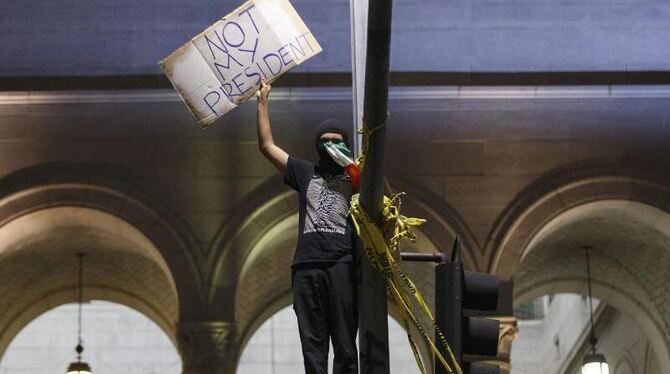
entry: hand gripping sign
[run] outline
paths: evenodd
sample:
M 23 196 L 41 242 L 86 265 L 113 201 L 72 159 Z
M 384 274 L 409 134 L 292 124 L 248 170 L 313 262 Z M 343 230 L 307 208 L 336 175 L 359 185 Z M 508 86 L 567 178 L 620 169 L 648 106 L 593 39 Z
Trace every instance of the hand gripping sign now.
M 288 0 L 249 0 L 234 11 L 221 19 L 172 53 L 159 64 L 199 124 L 203 128 L 212 124 L 215 120 L 253 96 L 260 86 L 261 80 L 270 83 L 289 70 L 321 52 L 321 47 L 306 26 Z

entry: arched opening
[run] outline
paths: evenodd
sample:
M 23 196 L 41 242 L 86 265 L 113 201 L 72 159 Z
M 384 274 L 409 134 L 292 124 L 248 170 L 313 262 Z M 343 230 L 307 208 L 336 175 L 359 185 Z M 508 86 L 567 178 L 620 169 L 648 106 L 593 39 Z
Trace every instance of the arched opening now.
M 0 357 L 15 336 L 31 321 L 51 309 L 77 300 L 77 252 L 85 253 L 83 279 L 85 300 L 97 299 L 110 301 L 125 305 L 139 311 L 159 326 L 172 342 L 176 342 L 176 325 L 179 315 L 179 302 L 176 285 L 169 268 L 157 247 L 138 229 L 117 216 L 95 209 L 72 206 L 60 206 L 43 208 L 25 213 L 0 226 L 0 278 L 13 286 L 0 289 L 0 299 L 4 300 L 0 308 Z
M 211 296 L 221 304 L 233 305 L 236 333 L 235 356 L 238 361 L 241 357 L 242 351 L 254 334 L 268 319 L 291 303 L 291 265 L 295 248 L 298 220 L 296 195 L 290 191 L 281 190 L 269 184 L 259 187 L 252 202 L 240 210 L 241 214 L 222 229 L 219 236 L 222 256 L 217 262 L 216 293 Z M 403 198 L 403 214 L 426 218 L 428 222 L 416 230 L 417 237 L 416 244 L 412 246 L 409 242 L 402 242 L 402 251 L 449 252 L 455 235 L 459 235 L 466 244 L 467 254 L 465 258 L 468 267 L 477 269 L 480 255 L 471 236 L 458 216 L 447 207 L 406 183 L 398 182 L 400 189 L 409 190 L 411 195 Z M 428 303 L 432 308 L 434 296 L 434 276 L 432 264 L 407 262 L 404 266 L 424 295 Z M 395 306 L 389 304 L 389 313 L 395 316 Z M 430 332 L 430 321 L 422 321 Z M 432 369 L 432 362 L 428 362 L 428 369 Z M 229 303 L 232 294 L 235 303 Z M 424 354 L 428 351 L 420 347 Z
M 265 321 L 254 333 L 245 346 L 238 364 L 237 374 L 269 374 L 281 372 L 292 373 L 304 372 L 303 362 L 296 318 L 291 306 L 287 306 L 277 312 Z M 406 332 L 396 320 L 389 316 L 389 336 L 390 364 L 391 374 L 414 374 L 419 372 L 407 340 Z M 329 372 L 332 372 L 332 345 L 329 352 Z
M 291 303 L 291 265 L 293 258 L 298 220 L 297 214 L 293 214 L 278 222 L 272 227 L 266 230 L 263 235 L 255 240 L 254 245 L 248 253 L 246 260 L 242 267 L 240 279 L 236 290 L 235 307 L 236 323 L 239 329 L 239 347 L 244 346 L 259 326 L 278 311 Z M 432 309 L 434 298 L 434 280 L 433 265 L 428 263 L 415 263 L 405 262 L 404 267 L 422 292 L 428 304 Z M 401 251 L 421 250 L 427 252 L 433 252 L 438 250 L 434 243 L 420 230 L 416 230 L 417 239 L 414 246 L 406 241 L 401 242 Z M 389 305 L 389 313 L 395 315 L 395 305 Z M 431 326 L 430 321 L 422 321 L 425 326 Z
M 602 309 L 609 312 L 611 321 L 603 327 L 599 337 L 603 350 L 609 350 L 611 371 L 618 365 L 632 365 L 636 371 L 652 372 L 649 367 L 670 367 L 670 324 L 670 309 L 665 301 L 670 295 L 670 270 L 670 214 L 646 204 L 628 200 L 613 199 L 588 202 L 563 211 L 546 221 L 521 251 L 521 260 L 514 273 L 514 300 L 517 307 L 542 296 L 567 293 L 587 295 L 586 260 L 584 246 L 589 246 L 593 297 L 602 301 Z M 586 312 L 581 296 L 573 296 L 572 309 L 554 307 L 554 320 L 570 310 L 576 313 L 568 322 L 561 335 L 571 331 L 583 337 L 569 344 L 557 334 L 549 339 L 554 346 L 547 349 L 555 349 L 563 344 L 563 365 L 557 372 L 572 373 L 576 362 L 584 352 L 584 335 L 586 326 L 577 327 Z M 628 326 L 626 335 L 619 333 L 621 326 Z M 543 322 L 546 327 L 551 325 L 551 320 Z
M 515 374 L 536 373 L 539 366 L 547 373 L 578 373 L 583 358 L 590 349 L 589 339 L 590 329 L 588 298 L 582 294 L 561 292 L 537 297 L 516 304 L 515 310 L 518 332 L 511 349 L 511 366 Z M 593 305 L 595 334 L 598 340 L 597 347 L 598 352 L 604 355 L 610 367 L 610 373 L 620 373 L 620 362 L 626 362 L 638 372 L 654 374 L 659 372 L 662 360 L 653 348 L 652 338 L 646 334 L 647 328 L 638 323 L 641 319 L 639 314 L 631 314 L 630 307 L 620 307 L 622 300 L 614 300 L 614 304 L 608 304 L 601 300 L 594 298 Z M 558 288 L 570 288 L 569 283 Z M 633 313 L 645 313 L 639 310 Z
M 133 372 L 171 374 L 181 374 L 181 359 L 173 343 L 160 326 L 140 312 L 121 304 L 98 300 L 92 300 L 85 303 L 82 317 L 84 349 L 83 358 L 96 373 L 129 373 Z M 35 374 L 64 371 L 68 364 L 76 359 L 74 348 L 77 343 L 77 303 L 70 303 L 58 306 L 40 315 L 23 328 L 10 343 L 0 363 L 0 372 Z
M 236 295 L 236 323 L 239 329 L 238 352 L 239 360 L 242 360 L 242 348 L 252 343 L 251 339 L 258 334 L 263 325 L 291 303 L 290 269 L 295 245 L 295 233 L 297 229 L 297 213 L 288 216 L 266 231 L 262 237 L 257 239 L 247 258 L 247 262 L 243 265 Z M 428 304 L 432 309 L 434 300 L 434 280 L 433 265 L 428 263 L 407 263 L 403 266 L 421 290 Z M 397 373 L 413 373 L 416 367 L 404 329 L 394 320 L 389 326 L 389 334 L 395 334 L 392 341 L 392 356 L 399 352 L 409 352 L 409 361 L 398 359 L 395 363 Z M 415 245 L 402 241 L 401 250 L 407 251 L 420 249 L 427 252 L 437 251 L 436 245 L 420 230 L 416 230 L 417 240 Z M 429 370 L 432 366 L 427 349 L 421 341 L 417 333 L 413 331 L 413 335 L 421 350 Z M 391 316 L 396 317 L 396 306 L 389 302 L 388 310 Z M 431 322 L 421 317 L 424 327 L 432 331 Z M 295 316 L 288 306 L 290 319 L 295 323 Z M 273 362 L 265 361 L 261 366 L 272 367 Z M 252 367 L 253 362 L 248 362 L 245 367 Z M 297 325 L 294 338 L 298 338 Z M 276 365 L 281 366 L 281 358 Z M 298 340 L 297 352 L 300 353 Z M 300 366 L 303 358 L 300 356 Z

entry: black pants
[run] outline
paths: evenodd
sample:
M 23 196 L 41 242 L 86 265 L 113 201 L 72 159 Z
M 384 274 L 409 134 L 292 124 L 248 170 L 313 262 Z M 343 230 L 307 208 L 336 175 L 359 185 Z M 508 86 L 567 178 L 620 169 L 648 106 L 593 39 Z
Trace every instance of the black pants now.
M 294 267 L 292 279 L 294 303 L 293 307 L 297 316 L 306 374 L 327 374 L 327 363 L 330 337 L 334 350 L 334 359 L 333 374 L 358 374 L 357 346 L 355 341 L 358 324 L 355 272 L 353 263 L 329 263 L 327 264 L 302 264 Z

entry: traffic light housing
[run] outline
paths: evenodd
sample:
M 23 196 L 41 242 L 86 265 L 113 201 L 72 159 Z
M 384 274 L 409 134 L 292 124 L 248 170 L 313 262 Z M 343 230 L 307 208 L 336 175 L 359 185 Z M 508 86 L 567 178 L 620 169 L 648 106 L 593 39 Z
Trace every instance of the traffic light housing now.
M 500 282 L 497 276 L 486 273 L 464 271 L 460 256 L 460 244 L 457 237 L 452 250 L 451 261 L 439 264 L 436 268 L 436 322 L 444 334 L 456 358 L 459 362 L 465 374 L 500 374 L 500 368 L 495 365 L 489 365 L 472 361 L 484 358 L 494 358 L 497 354 L 500 324 L 498 320 L 471 316 L 468 314 L 487 312 L 495 312 L 497 307 Z M 436 360 L 435 365 L 435 374 L 447 374 L 446 369 Z M 466 356 L 468 362 L 463 361 Z

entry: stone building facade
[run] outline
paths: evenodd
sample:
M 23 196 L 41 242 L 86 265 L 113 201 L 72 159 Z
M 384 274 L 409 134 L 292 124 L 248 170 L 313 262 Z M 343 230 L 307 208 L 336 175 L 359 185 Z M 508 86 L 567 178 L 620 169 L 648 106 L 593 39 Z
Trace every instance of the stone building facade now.
M 257 150 L 254 103 L 242 105 L 208 130 L 199 130 L 174 92 L 157 75 L 156 61 L 210 23 L 208 0 L 186 4 L 124 1 L 97 9 L 30 2 L 13 2 L 3 10 L 0 109 L 0 353 L 22 327 L 47 310 L 76 300 L 76 252 L 87 252 L 85 298 L 113 301 L 134 308 L 155 321 L 179 349 L 185 373 L 232 373 L 247 341 L 265 320 L 290 303 L 289 272 L 297 223 L 297 197 Z M 626 1 L 615 4 L 548 3 L 538 0 L 516 4 L 511 14 L 506 4 L 400 1 L 398 6 L 392 66 L 397 84 L 391 91 L 386 170 L 391 187 L 408 193 L 402 204 L 407 214 L 426 218 L 415 251 L 446 251 L 457 234 L 465 245 L 464 262 L 469 269 L 492 272 L 514 284 L 515 303 L 558 292 L 586 293 L 582 246 L 593 246 L 594 296 L 640 325 L 663 369 L 670 367 L 670 152 L 670 88 L 667 74 L 669 27 L 666 21 L 670 6 L 656 2 Z M 314 158 L 312 128 L 323 119 L 334 118 L 351 123 L 352 109 L 348 75 L 348 4 L 342 1 L 294 2 L 328 52 L 281 82 L 270 97 L 275 141 L 295 157 Z M 418 265 L 409 265 L 423 289 L 432 296 L 431 275 Z M 411 22 L 412 9 L 419 9 L 425 28 Z M 433 39 L 442 48 L 424 47 Z

